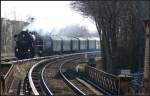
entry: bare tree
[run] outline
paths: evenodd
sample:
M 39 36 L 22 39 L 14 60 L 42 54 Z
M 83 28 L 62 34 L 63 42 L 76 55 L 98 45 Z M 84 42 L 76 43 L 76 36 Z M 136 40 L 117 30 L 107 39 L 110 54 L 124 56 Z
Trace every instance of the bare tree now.
M 73 8 L 77 11 L 81 12 L 82 14 L 90 17 L 95 20 L 98 31 L 101 38 L 101 48 L 104 67 L 105 71 L 116 74 L 118 72 L 115 72 L 117 68 L 122 69 L 122 68 L 135 69 L 141 62 L 139 62 L 139 57 L 141 61 L 144 59 L 142 58 L 143 54 L 143 48 L 141 48 L 141 44 L 142 45 L 144 41 L 143 36 L 144 38 L 144 32 L 142 17 L 141 8 L 140 2 L 132 1 L 121 1 L 115 0 L 109 1 L 105 1 L 99 0 L 101 1 L 76 1 L 71 4 Z M 141 54 L 142 52 L 142 56 L 141 57 Z M 138 52 L 140 51 L 141 53 Z

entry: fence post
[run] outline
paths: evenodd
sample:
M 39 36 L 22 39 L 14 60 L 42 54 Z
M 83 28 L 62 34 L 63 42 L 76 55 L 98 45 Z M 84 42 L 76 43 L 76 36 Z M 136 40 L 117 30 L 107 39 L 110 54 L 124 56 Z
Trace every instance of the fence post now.
M 120 85 L 119 83 L 119 90 L 120 94 L 119 92 L 120 95 L 125 95 L 129 93 L 129 84 L 131 80 L 131 76 L 127 75 L 120 75 L 118 76 L 119 78 L 120 83 L 119 81 Z

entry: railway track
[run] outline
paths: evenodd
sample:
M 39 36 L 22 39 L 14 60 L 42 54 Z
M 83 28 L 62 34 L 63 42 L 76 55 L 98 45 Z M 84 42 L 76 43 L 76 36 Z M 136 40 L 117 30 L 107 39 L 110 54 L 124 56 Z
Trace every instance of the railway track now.
M 76 59 L 78 60 L 72 60 L 61 64 L 59 71 L 60 69 L 60 73 L 66 82 L 73 87 L 73 91 L 74 90 L 80 95 L 102 95 L 102 93 L 98 91 L 98 90 L 91 86 L 86 82 L 80 79 L 78 75 L 75 70 L 75 67 L 79 64 L 80 60 L 79 62 L 80 59 Z M 71 68 L 68 68 L 68 64 L 69 65 L 73 65 L 71 66 L 69 66 Z
M 65 83 L 64 81 L 63 83 L 62 77 L 61 79 L 59 72 L 58 74 L 59 70 L 59 67 L 61 63 L 59 62 L 65 62 L 67 58 L 65 59 L 61 58 L 63 59 L 59 59 L 55 61 L 50 63 L 49 65 L 45 66 L 45 69 L 43 71 L 43 77 L 45 84 L 46 87 L 47 85 L 47 88 L 51 90 L 51 95 L 63 95 L 61 94 L 68 95 L 72 95 L 70 94 L 74 93 Z
M 35 78 L 34 82 L 39 82 L 36 84 L 40 84 L 45 85 L 45 87 L 41 87 L 43 88 L 41 91 L 42 92 L 38 91 L 40 92 L 38 93 L 51 95 L 50 92 L 54 94 L 59 94 L 63 95 L 68 94 L 75 94 L 75 92 L 70 88 L 68 87 L 67 89 L 67 85 L 63 80 L 63 79 L 60 75 L 58 70 L 60 66 L 61 64 L 66 62 L 72 58 L 74 58 L 78 57 L 77 54 L 79 55 L 83 54 L 83 58 L 84 57 L 84 53 L 77 53 L 75 56 L 75 54 L 60 55 L 41 57 L 27 59 L 21 60 L 11 60 L 7 62 L 1 62 L 1 64 L 10 64 L 12 65 L 9 70 L 4 77 L 1 86 L 2 86 L 2 90 L 1 94 L 4 95 L 30 95 L 35 94 L 32 87 L 33 87 L 34 83 L 32 84 L 30 83 L 29 72 L 30 74 L 29 70 L 35 65 L 40 64 L 44 64 L 39 66 L 42 68 L 39 67 L 40 71 L 38 70 L 34 70 L 35 74 L 34 72 L 33 78 Z M 47 84 L 49 83 L 49 79 L 46 77 L 50 77 L 52 78 L 51 81 L 54 82 L 52 83 L 51 84 Z M 40 76 L 36 76 L 37 72 Z M 37 87 L 38 90 L 42 89 L 39 87 L 39 88 Z M 50 89 L 46 91 L 43 91 L 42 90 L 45 89 L 43 90 Z M 49 71 L 49 74 L 45 75 L 45 73 L 48 73 Z M 66 89 L 66 92 L 61 90 L 63 90 Z M 61 86 L 63 83 L 64 87 Z M 66 61 L 64 58 L 65 55 Z M 55 85 L 59 85 L 60 86 L 55 86 Z M 91 53 L 93 52 L 89 52 L 87 53 Z M 74 55 L 74 57 L 70 57 L 73 56 Z M 37 80 L 40 79 L 39 81 Z M 53 85 L 53 83 L 54 83 L 54 86 Z M 47 64 L 47 68 L 46 66 Z M 55 70 L 56 68 L 57 70 Z M 56 74 L 57 73 L 59 74 Z M 44 75 L 41 75 L 42 74 Z
M 87 57 L 85 55 L 86 53 L 88 57 L 89 56 L 91 55 L 89 54 L 94 52 L 89 52 L 85 53 L 80 53 L 63 55 L 55 56 L 51 56 L 34 58 L 21 60 L 17 60 L 8 62 L 4 62 L 2 63 L 8 64 L 12 64 L 12 65 L 9 70 L 4 77 L 2 82 L 2 94 L 0 95 L 103 95 L 95 91 L 93 91 L 93 88 L 87 87 L 90 84 L 99 90 L 104 94 L 111 95 L 116 95 L 120 94 L 120 78 L 111 74 L 105 72 L 89 66 L 86 66 L 84 74 L 85 74 L 85 77 L 80 76 L 76 75 L 76 74 L 75 70 L 73 70 L 78 63 L 78 62 L 82 62 L 82 58 L 83 58 Z M 96 53 L 95 51 L 95 56 L 100 56 Z M 3 87 L 4 84 L 5 87 Z
M 34 66 L 30 69 L 30 71 L 29 71 L 29 76 L 31 74 L 31 75 L 35 88 L 36 88 L 37 92 L 36 91 L 34 93 L 37 93 L 38 92 L 38 94 L 35 94 L 35 95 L 46 95 L 46 93 L 43 91 L 44 89 L 43 86 L 41 86 L 41 83 L 42 83 L 41 72 L 42 72 L 42 69 L 45 66 L 45 64 L 40 64 L 40 62 L 36 66 Z M 34 69 L 32 70 L 32 69 Z M 33 72 L 31 73 L 31 72 Z M 39 64 L 39 65 L 38 65 Z M 29 78 L 30 79 L 30 78 Z
M 58 71 L 59 73 L 59 67 L 61 63 L 59 62 L 65 62 L 65 58 L 62 58 L 61 56 L 59 57 L 53 58 L 46 61 L 45 60 L 45 64 L 43 63 L 44 61 L 38 64 L 34 67 L 30 69 L 29 76 L 30 83 L 33 93 L 33 95 L 53 95 L 53 94 L 57 95 L 68 94 L 68 95 L 73 93 L 74 92 L 65 86 L 67 86 L 63 81 L 58 79 L 57 76 L 59 77 Z M 37 71 L 37 68 L 40 68 L 42 69 L 38 69 L 38 73 Z M 70 58 L 69 56 L 67 59 L 66 57 L 66 60 Z M 61 85 L 61 89 L 60 87 L 59 85 Z M 46 77 L 45 75 L 46 72 Z M 63 89 L 62 87 L 63 85 Z M 48 63 L 49 62 L 51 63 Z M 48 73 L 50 74 L 47 74 Z M 40 86 L 41 85 L 43 86 Z
M 11 66 L 6 74 L 2 77 L 1 78 L 2 83 L 1 84 L 2 91 L 1 92 L 2 95 L 17 95 L 21 94 L 22 96 L 22 92 L 19 91 L 22 90 L 23 90 L 23 86 L 22 86 L 25 81 L 25 77 L 28 72 L 28 71 L 32 65 L 33 66 L 36 63 L 44 59 L 51 58 L 52 58 L 52 56 L 48 56 L 46 57 L 40 57 L 27 59 L 19 60 L 12 60 L 8 62 L 1 62 L 1 64 L 6 65 L 11 65 Z
M 77 54 L 75 55 L 70 55 L 60 56 L 49 59 L 44 60 L 40 62 L 39 62 L 32 67 L 29 72 L 28 79 L 29 77 L 29 82 L 33 93 L 31 94 L 36 95 L 76 95 L 74 94 L 81 95 L 86 95 L 88 91 L 89 93 L 87 94 L 91 93 L 91 91 L 82 84 L 79 83 L 82 83 L 77 80 L 78 79 L 71 80 L 71 83 L 67 78 L 68 78 L 68 74 L 67 77 L 65 76 L 67 75 L 63 73 L 63 70 L 61 66 L 67 62 L 75 60 L 78 60 L 78 63 L 83 57 L 84 59 L 84 54 Z M 83 88 L 84 89 L 86 88 L 86 93 L 83 92 Z M 72 75 L 69 74 L 71 77 Z M 81 88 L 78 88 L 79 87 Z

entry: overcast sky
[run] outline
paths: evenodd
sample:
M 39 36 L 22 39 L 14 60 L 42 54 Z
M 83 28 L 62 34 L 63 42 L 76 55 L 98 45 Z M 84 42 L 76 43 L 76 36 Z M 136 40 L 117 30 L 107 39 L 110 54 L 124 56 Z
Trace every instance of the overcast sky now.
M 58 26 L 74 24 L 82 25 L 87 26 L 88 29 L 92 31 L 94 31 L 96 30 L 96 26 L 94 25 L 94 21 L 93 21 L 88 18 L 86 18 L 81 15 L 69 7 L 72 7 L 69 5 L 71 1 L 1 1 L 1 16 L 6 18 L 19 20 L 26 21 L 29 16 L 31 16 L 39 19 L 42 20 L 53 23 L 54 25 L 58 25 Z

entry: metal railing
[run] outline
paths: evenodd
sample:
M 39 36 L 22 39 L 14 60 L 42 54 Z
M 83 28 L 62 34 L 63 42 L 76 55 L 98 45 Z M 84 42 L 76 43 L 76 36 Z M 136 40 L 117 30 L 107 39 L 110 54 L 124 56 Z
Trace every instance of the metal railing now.
M 100 89 L 104 94 L 111 95 L 118 95 L 119 93 L 119 78 L 116 76 L 105 72 L 100 70 L 97 70 L 96 68 L 88 66 L 85 66 L 85 72 L 84 74 L 86 77 L 87 78 L 100 88 Z

